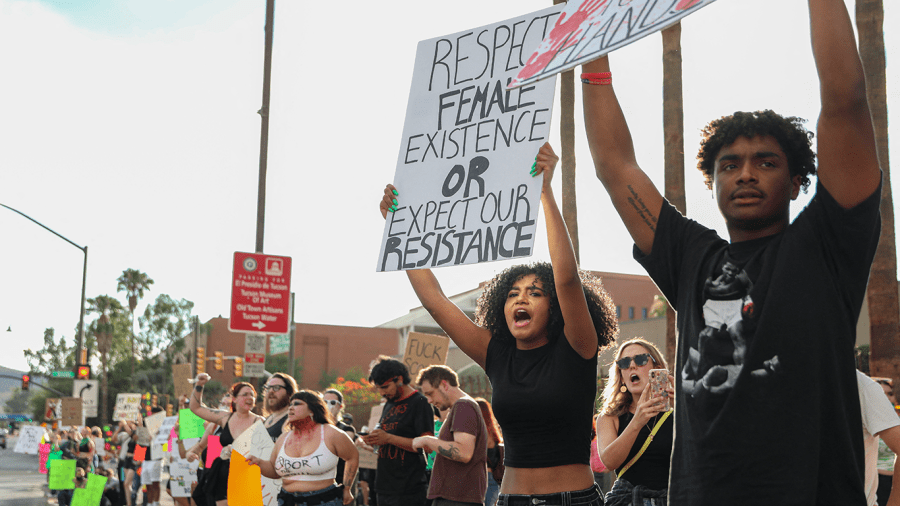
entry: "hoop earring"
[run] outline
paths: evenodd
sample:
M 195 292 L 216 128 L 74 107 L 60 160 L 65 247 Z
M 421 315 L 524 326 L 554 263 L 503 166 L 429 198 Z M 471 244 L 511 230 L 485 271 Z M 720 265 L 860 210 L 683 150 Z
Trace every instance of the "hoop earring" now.
M 623 393 L 627 392 L 627 388 L 624 384 L 620 387 L 620 391 Z

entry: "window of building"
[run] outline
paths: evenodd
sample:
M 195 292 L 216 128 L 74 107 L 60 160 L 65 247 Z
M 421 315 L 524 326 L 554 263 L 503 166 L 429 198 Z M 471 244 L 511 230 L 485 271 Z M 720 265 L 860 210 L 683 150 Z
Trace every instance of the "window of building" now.
M 616 315 L 617 319 L 621 319 L 621 306 L 617 305 L 616 308 Z
M 629 320 L 633 320 L 635 317 L 635 312 L 634 307 L 629 307 L 628 314 L 628 318 Z
M 646 308 L 642 308 L 641 312 L 642 316 L 642 319 L 647 319 L 648 317 L 648 309 Z

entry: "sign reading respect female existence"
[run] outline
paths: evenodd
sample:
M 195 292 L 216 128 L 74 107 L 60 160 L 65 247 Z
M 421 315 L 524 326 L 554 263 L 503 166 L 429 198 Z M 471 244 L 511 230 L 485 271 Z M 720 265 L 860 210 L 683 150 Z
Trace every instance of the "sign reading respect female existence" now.
M 569 0 L 552 29 L 529 58 L 509 87 L 525 86 L 573 68 L 583 63 L 593 60 L 678 22 L 682 18 L 711 3 L 716 0 Z
M 532 51 L 549 32 L 563 6 L 559 5 L 482 27 L 419 42 L 394 182 L 399 193 L 397 210 L 387 215 L 376 271 L 391 271 L 468 264 L 531 256 L 540 205 L 541 179 L 529 174 L 540 147 L 548 140 L 556 80 L 549 79 L 511 91 L 506 88 Z

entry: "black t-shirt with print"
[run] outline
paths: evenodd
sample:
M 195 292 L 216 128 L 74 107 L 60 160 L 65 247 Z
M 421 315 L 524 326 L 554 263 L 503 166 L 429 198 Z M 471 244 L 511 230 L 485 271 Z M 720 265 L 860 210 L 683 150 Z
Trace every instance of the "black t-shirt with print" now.
M 423 491 L 428 486 L 425 470 L 426 463 L 424 452 L 410 452 L 393 445 L 381 445 L 378 451 L 378 460 L 375 489 L 378 494 L 407 494 Z M 385 404 L 380 422 L 381 429 L 389 433 L 406 438 L 414 438 L 426 433 L 433 434 L 434 426 L 434 411 L 424 396 L 417 391 L 407 398 L 395 402 L 389 401 Z
M 635 256 L 676 310 L 678 334 L 675 437 L 671 467 L 669 503 L 689 505 L 722 504 L 866 504 L 863 489 L 863 453 L 854 356 L 856 326 L 880 230 L 880 189 L 855 208 L 844 210 L 820 184 L 813 199 L 784 232 L 761 239 L 731 244 L 701 225 L 682 216 L 667 203 L 663 204 L 651 254 L 645 256 L 635 247 Z

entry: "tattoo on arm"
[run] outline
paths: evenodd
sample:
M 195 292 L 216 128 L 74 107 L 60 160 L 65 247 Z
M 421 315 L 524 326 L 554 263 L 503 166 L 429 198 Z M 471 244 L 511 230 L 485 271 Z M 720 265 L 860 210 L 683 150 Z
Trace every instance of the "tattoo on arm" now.
M 636 192 L 632 186 L 628 185 L 627 187 L 631 194 L 628 198 L 628 201 L 651 231 L 655 232 L 657 218 L 645 204 L 640 196 Z
M 451 460 L 460 460 L 460 453 L 459 449 L 451 445 L 447 448 L 442 446 L 438 446 L 438 453 L 442 456 Z

